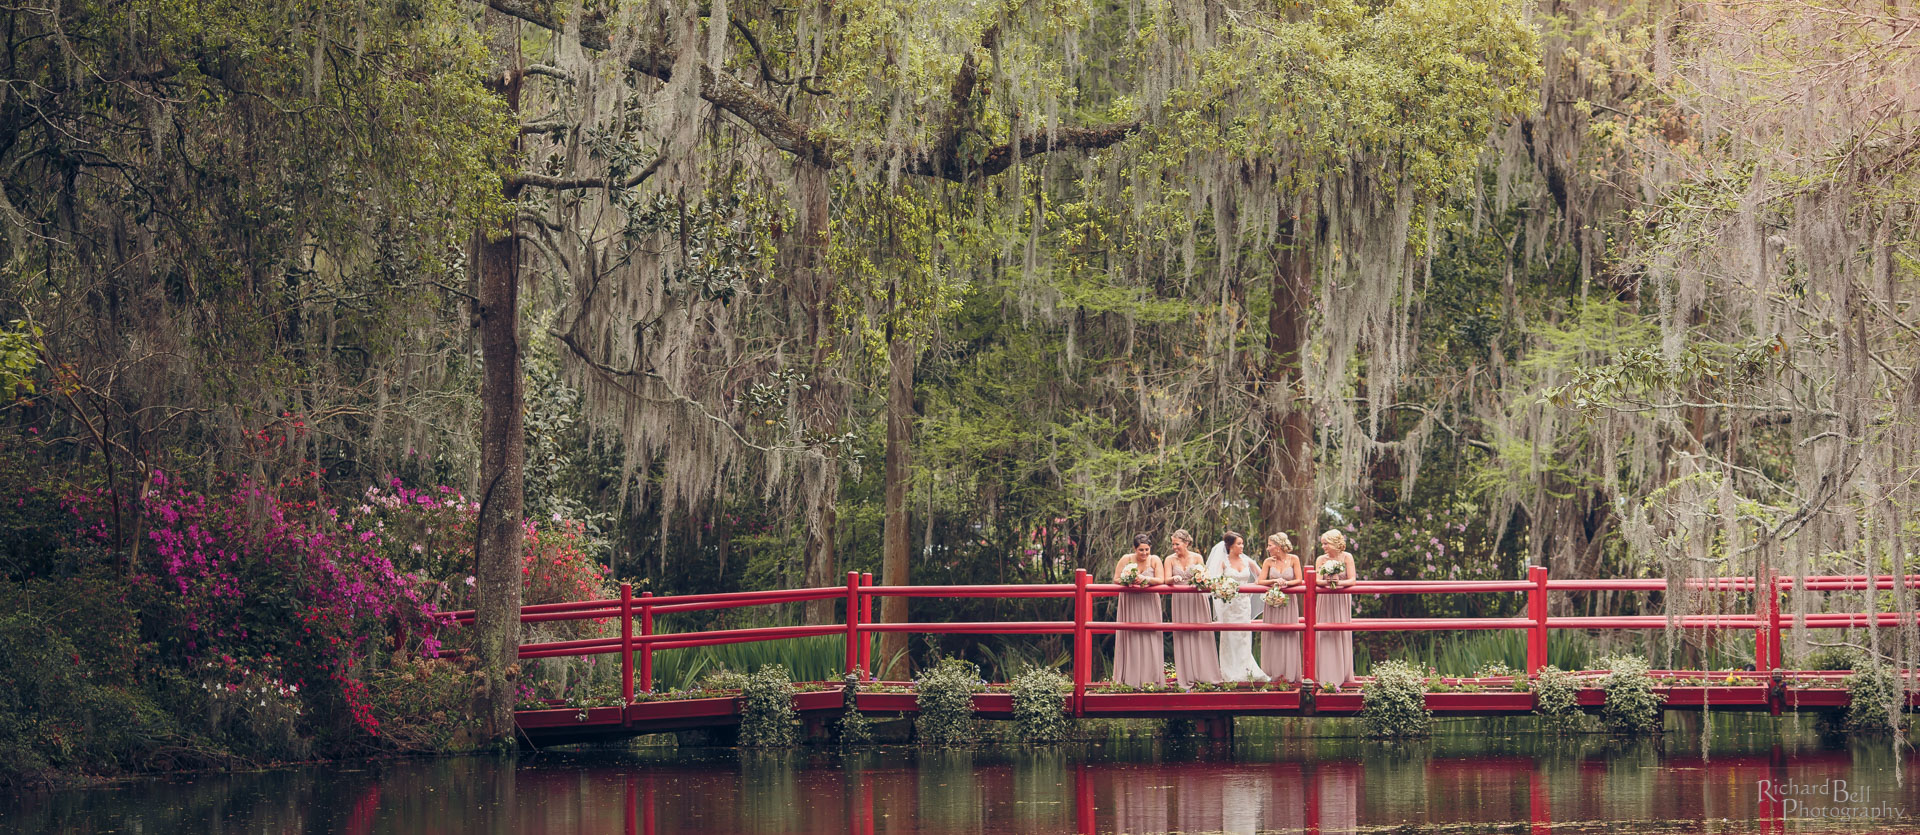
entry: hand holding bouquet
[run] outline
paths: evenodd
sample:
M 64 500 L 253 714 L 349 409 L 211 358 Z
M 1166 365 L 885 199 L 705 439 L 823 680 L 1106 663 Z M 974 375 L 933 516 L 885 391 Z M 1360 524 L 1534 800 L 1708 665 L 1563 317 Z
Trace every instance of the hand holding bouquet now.
M 1262 598 L 1265 605 L 1271 607 L 1280 607 L 1286 605 L 1289 599 L 1287 594 L 1280 587 L 1272 587 L 1267 590 Z
M 1211 579 L 1208 588 L 1216 599 L 1223 602 L 1230 602 L 1238 596 L 1240 583 L 1233 578 L 1224 575 Z
M 1119 585 L 1131 588 L 1137 588 L 1146 585 L 1144 577 L 1137 566 L 1130 566 L 1123 570 L 1119 578 Z

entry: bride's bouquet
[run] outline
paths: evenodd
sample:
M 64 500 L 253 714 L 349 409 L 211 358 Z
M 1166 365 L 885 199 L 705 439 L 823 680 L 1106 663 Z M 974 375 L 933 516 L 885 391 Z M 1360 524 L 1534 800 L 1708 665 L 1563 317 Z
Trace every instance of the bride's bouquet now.
M 1288 595 L 1279 587 L 1268 588 L 1262 599 L 1266 606 L 1271 607 L 1280 607 L 1286 605 L 1288 601 Z
M 1131 588 L 1138 588 L 1146 585 L 1145 579 L 1136 566 L 1128 566 L 1121 574 L 1118 581 L 1120 585 Z
M 1222 602 L 1231 602 L 1238 596 L 1240 582 L 1232 577 L 1222 575 L 1210 579 L 1208 589 L 1215 598 Z

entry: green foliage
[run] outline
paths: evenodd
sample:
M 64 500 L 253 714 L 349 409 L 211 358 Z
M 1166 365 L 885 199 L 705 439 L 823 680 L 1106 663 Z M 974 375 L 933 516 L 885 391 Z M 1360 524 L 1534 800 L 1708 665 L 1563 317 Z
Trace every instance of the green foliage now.
M 1168 116 L 1164 143 L 1171 155 L 1222 150 L 1237 158 L 1270 155 L 1289 160 L 1293 180 L 1282 185 L 1289 192 L 1312 192 L 1319 177 L 1353 164 L 1374 176 L 1388 171 L 1423 199 L 1459 188 L 1473 172 L 1480 145 L 1500 114 L 1528 110 L 1527 85 L 1539 73 L 1537 46 L 1516 5 L 1500 0 L 1365 3 L 1346 0 L 1319 4 L 1309 16 L 1284 10 L 1245 10 L 1213 35 L 1219 46 L 1194 56 L 1192 80 L 1173 98 L 1178 107 Z M 1188 26 L 1170 6 L 1156 6 L 1156 25 L 1175 35 Z
M 843 677 L 843 713 L 836 723 L 839 743 L 844 746 L 869 744 L 874 740 L 870 722 L 858 708 L 858 695 L 860 688 L 860 681 L 858 675 L 850 673 Z
M 741 694 L 739 742 L 743 747 L 764 748 L 790 747 L 795 744 L 797 715 L 793 707 L 793 687 L 784 666 L 770 663 L 745 679 Z
M 1854 670 L 1862 667 L 1862 658 L 1858 651 L 1845 647 L 1822 647 L 1808 654 L 1799 668 L 1808 670 L 1831 671 Z
M 724 669 L 719 669 L 708 673 L 700 678 L 696 689 L 712 692 L 727 691 L 743 691 L 747 685 L 748 674 Z
M 16 320 L 7 328 L 0 328 L 0 404 L 10 401 L 16 397 L 33 395 L 36 390 L 33 378 L 33 370 L 39 365 L 38 350 L 33 342 L 42 336 L 37 327 L 30 327 Z
M 1015 720 L 1020 739 L 1027 742 L 1056 742 L 1070 737 L 1074 727 L 1074 719 L 1066 712 L 1066 701 L 1072 690 L 1072 682 L 1065 676 L 1052 668 L 1032 667 L 1010 681 Z
M 1906 695 L 1899 679 L 1894 670 L 1888 666 L 1871 660 L 1861 659 L 1854 671 L 1844 679 L 1843 685 L 1847 691 L 1850 699 L 1844 724 L 1849 730 L 1865 732 L 1891 732 L 1904 729 L 1908 722 L 1903 709 Z
M 1362 688 L 1363 706 L 1360 718 L 1367 735 L 1376 738 L 1415 738 L 1428 736 L 1431 732 L 1432 716 L 1426 705 L 1427 671 L 1402 661 L 1388 661 L 1374 667 L 1373 679 Z
M 984 686 L 976 664 L 955 658 L 945 658 L 931 668 L 921 671 L 914 681 L 918 704 L 918 712 L 914 720 L 916 740 L 922 745 L 941 746 L 970 745 L 976 738 L 973 695 Z
M 1456 676 L 1477 675 L 1495 664 L 1515 671 L 1524 668 L 1526 661 L 1526 633 L 1521 630 L 1487 630 L 1460 634 L 1420 633 L 1388 654 L 1390 658 L 1437 670 L 1441 675 Z M 1588 639 L 1576 633 L 1557 632 L 1553 635 L 1549 645 L 1548 663 L 1562 669 L 1586 669 L 1590 652 Z M 1371 665 L 1362 665 L 1356 652 L 1356 667 L 1359 674 L 1367 675 Z
M 1541 669 L 1531 686 L 1535 699 L 1535 713 L 1540 716 L 1550 729 L 1570 729 L 1578 724 L 1583 713 L 1578 702 L 1578 686 L 1573 674 L 1553 666 L 1548 666 Z
M 118 577 L 84 577 L 0 584 L 0 787 L 34 783 L 73 773 L 116 775 L 156 769 L 210 767 L 232 758 L 271 751 L 237 750 L 211 737 L 211 704 L 203 680 L 188 678 L 183 672 L 148 666 L 151 650 L 137 641 L 138 626 L 125 608 L 96 605 L 109 589 L 118 588 Z
M 470 748 L 479 737 L 474 734 L 472 704 L 479 683 L 468 670 L 448 660 L 423 658 L 400 652 L 391 658 L 387 664 L 368 676 L 369 702 L 379 723 L 385 743 L 399 750 L 438 753 Z
M 654 674 L 656 689 L 692 689 L 707 675 L 715 671 L 755 671 L 772 664 L 784 666 L 796 681 L 835 681 L 840 679 L 845 665 L 845 640 L 842 636 L 826 635 L 658 651 L 654 653 Z
M 1615 734 L 1643 734 L 1660 733 L 1664 726 L 1663 707 L 1664 697 L 1655 693 L 1647 662 L 1638 656 L 1611 656 L 1598 662 L 1610 671 L 1600 682 L 1605 695 L 1602 718 L 1608 729 Z

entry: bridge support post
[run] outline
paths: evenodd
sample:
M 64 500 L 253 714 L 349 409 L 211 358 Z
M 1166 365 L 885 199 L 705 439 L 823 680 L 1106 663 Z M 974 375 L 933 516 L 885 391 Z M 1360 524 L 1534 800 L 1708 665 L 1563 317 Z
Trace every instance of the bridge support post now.
M 1548 664 L 1547 589 L 1548 575 L 1546 567 L 1533 565 L 1528 567 L 1528 579 L 1533 585 L 1528 590 L 1528 617 L 1533 621 L 1528 633 L 1527 652 L 1527 674 L 1532 677 Z
M 859 628 L 861 617 L 860 595 L 861 577 L 858 571 L 848 571 L 847 576 L 847 594 L 845 606 L 846 643 L 845 648 L 845 670 L 847 674 L 860 674 L 860 655 L 858 650 Z
M 1317 607 L 1316 603 L 1317 573 L 1315 566 L 1308 564 L 1303 565 L 1304 587 L 1301 606 L 1303 628 L 1302 635 L 1302 673 L 1303 705 L 1309 692 L 1314 688 L 1317 671 Z
M 1228 713 L 1193 717 L 1195 734 L 1216 741 L 1232 742 L 1234 737 L 1234 717 Z
M 640 650 L 640 687 L 643 692 L 651 693 L 653 689 L 653 644 L 645 643 Z M 641 595 L 640 623 L 642 636 L 650 636 L 654 635 L 653 610 L 650 599 L 654 596 L 651 591 L 643 591 Z
M 873 634 L 864 628 L 858 636 L 858 662 L 861 681 L 872 681 L 874 670 L 871 657 Z M 872 595 L 863 591 L 860 596 L 860 617 L 862 625 L 873 623 L 873 600 Z M 875 585 L 872 573 L 862 573 L 861 578 L 861 587 L 866 588 Z
M 1088 626 L 1091 610 L 1091 601 L 1088 589 L 1089 578 L 1085 568 L 1076 569 L 1074 580 L 1073 676 L 1072 712 L 1075 717 L 1084 716 L 1086 690 L 1090 678 L 1091 644 Z
M 632 586 L 630 582 L 622 582 L 620 586 L 621 602 L 621 637 L 622 705 L 629 705 L 633 702 L 634 696 L 633 599 Z

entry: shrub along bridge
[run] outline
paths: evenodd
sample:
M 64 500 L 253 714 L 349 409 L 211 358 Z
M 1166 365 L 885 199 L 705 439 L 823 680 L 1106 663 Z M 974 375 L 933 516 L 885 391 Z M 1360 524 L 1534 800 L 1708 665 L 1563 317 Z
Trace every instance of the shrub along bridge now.
M 1076 717 L 1164 717 L 1175 712 L 1190 713 L 1215 734 L 1229 733 L 1230 723 L 1216 720 L 1234 715 L 1351 716 L 1360 713 L 1363 696 L 1355 689 L 1253 687 L 1195 692 L 1121 692 L 1092 680 L 1096 660 L 1092 638 L 1125 630 L 1302 632 L 1304 670 L 1314 670 L 1317 636 L 1325 632 L 1519 630 L 1526 632 L 1526 675 L 1545 667 L 1552 630 L 1665 630 L 1670 624 L 1666 615 L 1548 616 L 1548 595 L 1557 592 L 1666 592 L 1666 579 L 1552 579 L 1537 565 L 1525 581 L 1361 581 L 1337 591 L 1316 587 L 1311 566 L 1304 583 L 1286 590 L 1302 603 L 1299 623 L 1123 623 L 1093 620 L 1093 599 L 1126 593 L 1120 585 L 1094 583 L 1083 568 L 1070 584 L 938 586 L 876 586 L 870 574 L 848 573 L 846 586 L 657 597 L 622 584 L 620 598 L 531 605 L 522 608 L 522 623 L 619 620 L 620 636 L 523 644 L 520 659 L 617 655 L 621 663 L 622 693 L 619 705 L 518 710 L 518 725 L 532 743 L 544 745 L 739 723 L 737 697 L 655 699 L 652 653 L 661 650 L 828 635 L 845 635 L 845 670 L 876 689 L 857 693 L 858 708 L 867 713 L 912 713 L 918 708 L 909 683 L 872 681 L 871 635 L 888 633 L 1071 635 L 1071 690 L 1065 708 Z M 1756 649 L 1751 672 L 1653 671 L 1667 710 L 1832 711 L 1846 708 L 1849 696 L 1839 683 L 1845 672 L 1781 670 L 1785 630 L 1897 626 L 1897 613 L 1815 613 L 1782 617 L 1779 593 L 1893 588 L 1894 576 L 1857 576 L 1771 577 L 1757 584 L 1752 576 L 1688 580 L 1689 590 L 1751 594 L 1761 585 L 1775 593 L 1754 595 L 1754 611 L 1744 614 L 1695 614 L 1671 619 L 1682 630 L 1751 631 Z M 1361 618 L 1331 624 L 1316 621 L 1316 599 L 1322 595 L 1525 593 L 1525 617 Z M 1050 621 L 886 624 L 873 621 L 874 599 L 885 597 L 1056 599 L 1071 601 L 1072 620 Z M 654 617 L 671 613 L 821 601 L 844 600 L 842 623 L 658 633 Z M 1516 677 L 1444 680 L 1449 692 L 1429 692 L 1425 702 L 1436 715 L 1520 715 L 1532 712 L 1535 698 Z M 795 710 L 815 728 L 843 709 L 842 682 L 827 682 L 793 695 Z M 1002 685 L 992 685 L 973 699 L 980 718 L 1011 719 L 1013 697 Z M 1606 671 L 1581 671 L 1580 706 L 1592 712 L 1605 702 L 1596 679 Z M 1201 593 L 1187 587 L 1157 586 L 1156 593 Z M 473 611 L 448 613 L 454 623 L 472 623 Z M 1908 587 L 1920 587 L 1920 575 L 1906 575 Z M 1249 584 L 1240 593 L 1259 594 L 1266 590 Z M 1920 706 L 1920 694 L 1912 695 L 1908 707 Z

